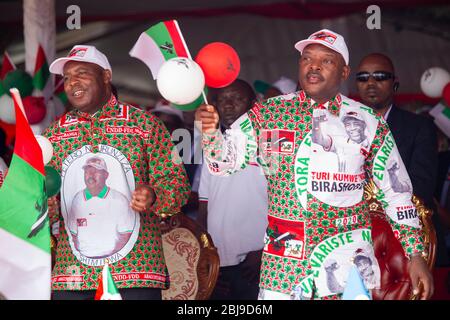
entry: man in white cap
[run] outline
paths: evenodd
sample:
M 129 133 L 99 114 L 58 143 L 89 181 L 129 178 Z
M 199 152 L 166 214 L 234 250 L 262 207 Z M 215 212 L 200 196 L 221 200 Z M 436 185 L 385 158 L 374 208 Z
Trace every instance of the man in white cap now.
M 173 159 L 170 135 L 160 120 L 154 116 L 130 105 L 118 101 L 111 90 L 112 69 L 105 55 L 91 45 L 76 45 L 67 56 L 57 59 L 50 65 L 50 72 L 64 76 L 64 88 L 69 101 L 74 108 L 52 124 L 43 134 L 52 142 L 54 154 L 50 164 L 62 175 L 61 208 L 55 198 L 49 199 L 49 213 L 51 225 L 56 222 L 61 223 L 56 254 L 56 262 L 52 272 L 53 299 L 93 299 L 103 265 L 108 262 L 113 274 L 117 275 L 116 284 L 124 299 L 161 299 L 161 290 L 169 286 L 169 277 L 162 250 L 162 239 L 159 227 L 160 218 L 177 213 L 186 201 L 190 190 L 184 168 L 177 159 Z M 70 207 L 77 190 L 83 188 L 84 182 L 79 173 L 79 168 L 83 166 L 85 157 L 96 155 L 103 159 L 107 157 L 110 177 L 109 184 L 126 196 L 130 207 L 137 216 L 134 227 L 126 243 L 119 251 L 102 249 L 103 254 L 91 256 L 91 251 L 77 250 L 70 238 L 71 231 L 69 219 Z M 77 221 L 78 227 L 84 227 L 92 220 L 99 231 L 89 233 L 97 244 L 108 239 L 103 237 L 102 224 L 95 224 L 94 217 L 97 213 L 82 205 L 80 209 L 90 218 Z M 104 168 L 101 162 L 90 163 L 90 168 Z M 75 284 L 72 272 L 75 268 L 79 273 Z M 128 210 L 124 209 L 123 215 L 127 215 Z M 118 233 L 126 230 L 119 228 Z
M 95 258 L 106 257 L 118 252 L 123 248 L 130 238 L 133 230 L 136 224 L 135 220 L 136 216 L 129 205 L 128 199 L 120 192 L 106 185 L 109 174 L 105 160 L 99 156 L 95 156 L 88 159 L 83 167 L 86 188 L 78 192 L 73 199 L 70 210 L 68 226 L 71 234 L 75 249 L 79 251 L 84 257 Z
M 370 145 L 365 132 L 367 126 L 363 118 L 356 112 L 350 111 L 345 114 L 342 119 L 347 136 L 332 136 L 328 134 L 324 134 L 322 128 L 327 125 L 328 118 L 325 110 L 320 110 L 313 118 L 312 142 L 321 145 L 325 151 L 334 152 L 337 158 L 339 172 L 357 172 L 361 163 L 355 160 L 355 155 L 357 155 L 361 152 L 368 153 Z M 351 168 L 350 165 L 356 165 L 356 168 Z
M 256 103 L 252 109 L 238 119 L 223 136 L 218 128 L 219 115 L 213 105 L 202 105 L 196 112 L 197 121 L 201 121 L 206 164 L 212 173 L 225 176 L 245 168 L 253 156 L 258 156 L 258 162 L 266 169 L 269 197 L 269 223 L 265 237 L 268 244 L 263 251 L 260 284 L 260 299 L 288 299 L 299 296 L 309 298 L 340 299 L 343 288 L 333 293 L 328 288 L 324 262 L 330 255 L 341 262 L 339 270 L 344 278 L 351 271 L 353 254 L 363 246 L 371 260 L 376 261 L 372 246 L 371 225 L 363 187 L 369 177 L 381 189 L 388 219 L 411 262 L 409 270 L 414 290 L 418 291 L 420 281 L 424 288 L 420 298 L 427 299 L 433 294 L 433 279 L 421 254 L 426 254 L 421 224 L 417 216 L 406 218 L 399 210 L 403 207 L 415 208 L 411 201 L 411 193 L 396 193 L 391 187 L 386 165 L 395 161 L 402 167 L 400 171 L 403 177 L 407 177 L 394 140 L 386 123 L 369 108 L 340 94 L 338 89 L 350 74 L 348 49 L 342 36 L 330 30 L 323 29 L 296 43 L 295 47 L 301 54 L 299 61 L 299 82 L 301 91 L 273 98 L 261 103 Z M 347 132 L 342 119 L 351 112 L 356 119 L 362 119 L 366 125 L 369 147 L 358 146 L 353 156 L 353 164 L 340 173 L 336 165 L 332 165 L 335 155 L 312 141 L 313 119 L 319 117 L 323 119 L 320 130 L 332 140 L 341 137 L 347 137 Z M 296 244 L 295 256 L 287 248 L 291 243 L 280 235 L 289 234 L 290 240 L 294 239 Z M 379 287 L 379 276 L 368 289 Z

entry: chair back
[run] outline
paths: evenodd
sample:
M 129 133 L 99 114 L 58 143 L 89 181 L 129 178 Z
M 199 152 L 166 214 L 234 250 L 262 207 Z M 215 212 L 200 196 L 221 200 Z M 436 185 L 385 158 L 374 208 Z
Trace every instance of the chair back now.
M 220 265 L 217 250 L 214 246 L 210 235 L 197 223 L 186 215 L 180 213 L 162 220 L 161 225 L 163 244 L 163 250 L 170 277 L 170 287 L 166 290 L 161 291 L 163 300 L 205 300 L 209 298 L 213 290 L 217 280 Z
M 372 294 L 374 300 L 408 300 L 415 299 L 418 295 L 413 297 L 412 290 L 412 286 L 408 271 L 409 260 L 406 257 L 403 248 L 392 230 L 385 212 L 377 197 L 378 193 L 378 188 L 371 180 L 365 187 L 365 197 L 368 202 L 370 215 L 372 223 L 372 237 L 375 255 L 379 263 L 381 274 L 380 289 L 373 289 Z M 436 251 L 436 233 L 431 219 L 432 211 L 424 206 L 423 201 L 414 195 L 412 200 L 416 207 L 422 224 L 425 238 L 425 248 L 427 248 L 428 254 L 426 258 L 428 266 L 431 271 L 434 267 Z

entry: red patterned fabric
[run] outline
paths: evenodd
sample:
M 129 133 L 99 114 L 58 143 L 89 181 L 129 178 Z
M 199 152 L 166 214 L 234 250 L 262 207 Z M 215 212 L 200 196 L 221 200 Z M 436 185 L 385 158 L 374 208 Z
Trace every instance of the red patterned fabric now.
M 212 173 L 225 176 L 245 167 L 252 155 L 256 154 L 260 165 L 264 168 L 268 181 L 269 207 L 269 225 L 267 229 L 261 271 L 260 287 L 268 291 L 295 296 L 297 291 L 308 298 L 315 285 L 322 291 L 318 296 L 336 298 L 332 293 L 342 293 L 346 280 L 346 275 L 353 258 L 362 252 L 372 267 L 366 273 L 365 283 L 373 288 L 377 286 L 380 273 L 372 247 L 371 226 L 368 205 L 363 196 L 363 187 L 367 178 L 373 178 L 380 189 L 379 200 L 385 207 L 390 226 L 398 234 L 402 255 L 425 251 L 420 223 L 411 200 L 411 194 L 403 190 L 399 191 L 398 181 L 393 180 L 387 171 L 394 162 L 403 169 L 398 179 L 409 181 L 387 124 L 369 108 L 338 94 L 329 101 L 325 109 L 313 103 L 304 92 L 277 97 L 255 105 L 246 116 L 241 117 L 223 137 L 218 131 L 215 135 L 204 135 L 203 142 L 207 164 Z M 349 134 L 345 126 L 345 117 L 351 117 L 365 123 L 365 130 L 369 132 L 357 143 L 351 143 Z M 314 121 L 333 124 L 325 128 L 330 146 L 321 145 L 313 140 L 317 130 Z M 341 158 L 336 155 L 339 150 Z
M 157 199 L 151 209 L 140 214 L 140 227 L 137 238 L 130 252 L 124 257 L 116 257 L 117 261 L 110 261 L 111 272 L 118 288 L 151 287 L 167 288 L 169 279 L 162 249 L 162 242 L 158 216 L 162 214 L 170 215 L 179 212 L 181 206 L 186 203 L 189 192 L 189 186 L 186 174 L 182 165 L 172 159 L 172 144 L 169 133 L 157 118 L 136 108 L 120 103 L 113 97 L 96 113 L 91 115 L 74 110 L 66 114 L 59 120 L 53 123 L 44 133 L 52 143 L 54 150 L 54 155 L 50 163 L 58 172 L 62 173 L 63 185 L 71 185 L 64 182 L 67 169 L 81 153 L 85 152 L 112 157 L 122 166 L 123 172 L 109 172 L 110 176 L 121 177 L 125 173 L 134 177 L 133 185 L 123 185 L 124 189 L 143 184 L 151 186 L 155 191 Z M 52 290 L 91 290 L 96 288 L 102 268 L 101 259 L 97 259 L 100 265 L 88 265 L 82 262 L 74 255 L 73 246 L 67 231 L 67 226 L 62 215 L 50 217 L 51 223 L 59 222 L 59 236 L 57 248 L 56 262 L 52 275 Z

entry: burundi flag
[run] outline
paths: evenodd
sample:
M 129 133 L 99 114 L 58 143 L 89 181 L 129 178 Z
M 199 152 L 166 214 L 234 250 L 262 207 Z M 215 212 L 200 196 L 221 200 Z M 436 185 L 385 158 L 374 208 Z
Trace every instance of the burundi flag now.
M 159 69 L 164 62 L 175 57 L 180 57 L 191 58 L 190 54 L 179 27 L 176 20 L 167 21 L 161 22 L 151 27 L 141 34 L 133 47 L 129 53 L 131 56 L 139 59 L 145 63 L 151 71 L 154 79 L 156 79 Z
M 16 116 L 16 135 L 14 153 L 8 173 L 0 190 L 0 293 L 7 299 L 50 299 L 51 285 L 51 279 L 50 230 L 47 215 L 47 199 L 45 191 L 45 173 L 41 149 L 25 117 L 18 89 L 11 89 Z
M 448 137 L 450 137 L 450 107 L 448 107 L 441 102 L 440 102 L 432 108 L 429 112 L 432 117 L 434 118 L 434 122 L 439 129 Z
M 95 296 L 95 300 L 123 300 L 115 284 L 111 273 L 109 268 L 109 264 L 105 263 L 102 271 L 102 275 L 99 281 L 99 284 Z
M 16 67 L 9 56 L 9 54 L 5 51 L 4 53 L 2 65 L 0 73 L 0 80 L 3 80 L 5 77 L 7 73 L 16 69 Z
M 55 86 L 54 92 L 54 96 L 60 100 L 63 105 L 66 105 L 68 101 L 68 99 L 64 89 L 64 80 L 62 76 L 60 75 L 55 75 L 54 82 L 54 88 Z
M 34 88 L 39 89 L 37 90 L 43 91 L 46 86 L 48 81 L 50 77 L 49 67 L 47 61 L 45 53 L 41 45 L 39 45 L 36 58 L 33 79 L 33 84 Z
M 346 285 L 343 293 L 342 300 L 371 300 L 371 297 L 365 285 L 360 273 L 355 265 L 353 265 L 350 271 Z

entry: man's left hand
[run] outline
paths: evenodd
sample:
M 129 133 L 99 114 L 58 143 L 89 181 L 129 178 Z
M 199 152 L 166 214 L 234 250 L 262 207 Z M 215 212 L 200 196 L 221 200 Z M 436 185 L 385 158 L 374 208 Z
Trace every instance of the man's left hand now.
M 134 191 L 132 195 L 131 204 L 131 208 L 136 211 L 139 212 L 143 212 L 149 209 L 153 204 L 156 199 L 156 196 L 152 188 L 148 186 L 144 185 L 139 185 Z
M 413 291 L 415 295 L 419 293 L 419 284 L 422 283 L 423 289 L 418 298 L 421 300 L 426 300 L 430 299 L 434 292 L 434 286 L 432 274 L 428 268 L 426 261 L 423 259 L 421 255 L 415 255 L 411 257 L 409 269 L 409 274 L 412 281 Z

